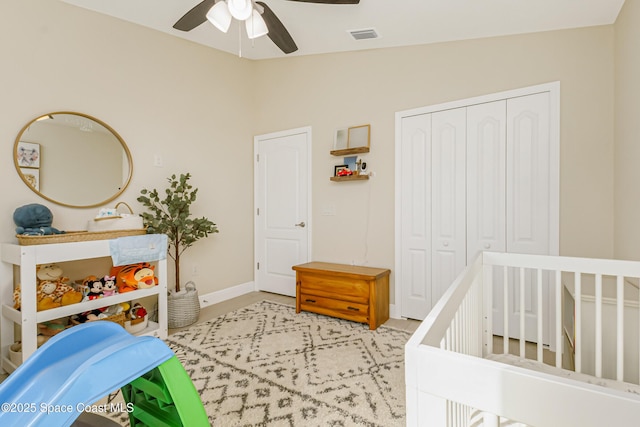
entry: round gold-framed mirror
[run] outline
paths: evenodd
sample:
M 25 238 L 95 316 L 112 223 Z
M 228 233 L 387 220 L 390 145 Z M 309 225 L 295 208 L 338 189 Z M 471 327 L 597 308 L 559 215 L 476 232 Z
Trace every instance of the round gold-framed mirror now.
M 87 208 L 103 205 L 119 196 L 127 187 L 132 177 L 133 165 L 130 151 L 121 136 L 112 128 L 101 120 L 86 114 L 67 111 L 60 111 L 42 115 L 32 120 L 23 127 L 16 138 L 13 151 L 15 167 L 20 177 L 29 188 L 44 199 L 63 206 L 79 208 Z

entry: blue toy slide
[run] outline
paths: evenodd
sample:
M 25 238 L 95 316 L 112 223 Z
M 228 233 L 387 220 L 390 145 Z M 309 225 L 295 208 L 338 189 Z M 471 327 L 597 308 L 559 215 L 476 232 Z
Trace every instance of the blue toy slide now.
M 135 337 L 113 322 L 97 321 L 73 327 L 53 337 L 30 357 L 0 385 L 0 426 L 68 426 L 92 404 L 113 391 L 128 384 L 157 367 L 172 359 L 179 365 L 172 351 L 159 339 L 152 337 Z

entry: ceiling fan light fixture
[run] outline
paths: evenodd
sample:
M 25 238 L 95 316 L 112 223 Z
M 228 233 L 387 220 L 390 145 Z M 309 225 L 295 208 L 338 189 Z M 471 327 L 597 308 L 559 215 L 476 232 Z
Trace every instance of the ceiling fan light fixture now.
M 253 4 L 251 0 L 227 0 L 228 9 L 231 14 L 235 19 L 243 21 L 248 19 L 251 15 L 253 10 Z
M 219 1 L 212 7 L 206 15 L 207 20 L 213 24 L 216 28 L 225 33 L 229 30 L 232 18 L 230 11 L 226 2 L 224 1 Z
M 264 20 L 261 15 L 258 11 L 254 9 L 251 14 L 250 18 L 245 21 L 246 28 L 247 34 L 249 39 L 254 39 L 265 35 L 268 33 L 268 29 Z

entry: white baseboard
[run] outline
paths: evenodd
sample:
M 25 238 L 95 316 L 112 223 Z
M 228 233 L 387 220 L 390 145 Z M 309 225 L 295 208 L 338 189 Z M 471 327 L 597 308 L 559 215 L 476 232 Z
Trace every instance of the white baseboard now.
M 399 313 L 396 305 L 394 304 L 390 304 L 389 307 L 389 314 L 390 318 L 399 319 L 401 319 L 401 317 L 400 313 Z
M 252 281 L 218 291 L 216 291 L 203 295 L 199 295 L 200 306 L 205 307 L 225 301 L 255 291 L 255 283 Z
M 255 282 L 251 281 L 218 291 L 213 292 L 199 296 L 200 306 L 205 307 L 222 302 L 237 297 L 256 291 L 255 286 Z M 402 318 L 395 304 L 390 304 L 389 308 L 390 318 L 398 319 Z

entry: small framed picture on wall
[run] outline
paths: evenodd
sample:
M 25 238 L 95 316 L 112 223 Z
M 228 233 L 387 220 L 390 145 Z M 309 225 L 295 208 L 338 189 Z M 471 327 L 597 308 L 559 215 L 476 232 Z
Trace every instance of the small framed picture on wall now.
M 40 149 L 40 144 L 28 142 L 20 141 L 16 147 L 16 162 L 19 167 L 38 168 L 40 167 L 41 156 Z
M 40 173 L 39 175 L 40 170 L 37 168 L 20 168 L 23 177 L 29 186 L 38 191 L 40 190 Z

